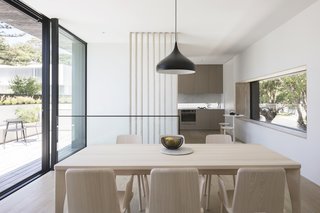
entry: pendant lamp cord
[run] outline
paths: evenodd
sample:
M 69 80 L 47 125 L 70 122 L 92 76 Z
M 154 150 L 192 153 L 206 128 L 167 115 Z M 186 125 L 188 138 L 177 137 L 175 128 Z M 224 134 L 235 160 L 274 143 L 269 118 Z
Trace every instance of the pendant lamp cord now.
M 175 44 L 177 41 L 177 0 L 175 0 Z

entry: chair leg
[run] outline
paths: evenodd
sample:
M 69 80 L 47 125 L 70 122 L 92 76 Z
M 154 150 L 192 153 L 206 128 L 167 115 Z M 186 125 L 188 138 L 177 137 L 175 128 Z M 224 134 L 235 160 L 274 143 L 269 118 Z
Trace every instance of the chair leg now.
M 17 127 L 18 124 L 16 122 L 16 140 L 18 143 L 18 125 Z
M 6 129 L 5 130 L 3 144 L 3 148 L 5 149 L 6 138 L 8 130 L 9 124 L 7 121 Z
M 26 135 L 23 123 L 21 123 L 21 125 L 22 131 L 21 129 L 22 132 L 24 141 L 27 146 L 26 137 Z
M 137 175 L 138 181 L 138 187 L 139 201 L 139 211 L 142 211 L 142 203 L 141 188 L 141 182 L 140 175 Z
M 141 180 L 143 193 L 143 197 L 146 197 L 146 193 L 144 180 L 143 176 L 141 176 Z
M 209 176 L 208 181 L 208 189 L 207 194 L 208 192 L 207 198 L 206 209 L 208 212 L 209 208 L 210 199 L 211 185 L 211 179 L 212 175 L 207 175 Z
M 223 204 L 220 200 L 220 213 L 223 213 L 224 211 L 223 207 L 224 209 Z
M 205 175 L 205 181 L 204 192 L 204 196 L 207 196 L 207 188 L 209 175 Z
M 36 128 L 35 126 L 37 137 L 39 140 L 39 134 L 37 126 Z

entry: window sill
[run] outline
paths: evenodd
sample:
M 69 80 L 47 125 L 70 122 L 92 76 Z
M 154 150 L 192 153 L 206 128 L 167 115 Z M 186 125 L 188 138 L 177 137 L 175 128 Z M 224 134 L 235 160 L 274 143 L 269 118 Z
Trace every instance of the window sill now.
M 303 132 L 298 130 L 288 128 L 276 125 L 263 122 L 250 119 L 242 117 L 237 119 L 241 120 L 245 122 L 248 122 L 256 124 L 264 127 L 279 131 L 285 133 L 302 138 L 306 139 L 307 137 L 307 132 Z

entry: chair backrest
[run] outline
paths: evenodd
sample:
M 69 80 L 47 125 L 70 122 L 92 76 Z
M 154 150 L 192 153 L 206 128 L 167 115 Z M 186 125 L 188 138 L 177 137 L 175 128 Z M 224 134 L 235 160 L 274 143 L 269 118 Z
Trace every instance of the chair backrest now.
M 117 191 L 114 172 L 109 169 L 68 169 L 66 173 L 66 185 L 68 208 L 68 213 L 84 213 L 91 212 L 100 213 L 104 212 L 113 213 L 120 213 L 120 208 L 119 201 L 117 195 Z
M 189 168 L 175 168 L 173 169 L 153 169 L 151 172 L 151 182 L 149 202 L 149 212 L 152 213 L 175 213 L 179 212 L 188 213 L 200 213 L 201 211 L 200 197 L 199 182 L 199 175 L 197 169 Z
M 250 212 L 280 213 L 283 213 L 284 203 L 285 176 L 285 171 L 281 168 L 241 168 L 238 172 L 237 177 L 232 208 L 233 208 L 233 213 Z
M 142 137 L 138 135 L 118 135 L 117 138 L 116 143 L 119 144 L 142 144 Z
M 206 143 L 209 144 L 224 144 L 233 143 L 232 140 L 231 136 L 230 135 L 218 134 L 210 134 L 212 135 L 207 135 L 206 138 Z

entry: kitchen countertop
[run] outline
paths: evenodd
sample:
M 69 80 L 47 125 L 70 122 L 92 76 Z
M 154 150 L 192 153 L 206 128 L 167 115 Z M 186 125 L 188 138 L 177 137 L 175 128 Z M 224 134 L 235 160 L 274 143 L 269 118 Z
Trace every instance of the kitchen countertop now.
M 222 108 L 198 108 L 192 107 L 194 108 L 190 107 L 187 107 L 189 108 L 183 107 L 185 108 L 178 108 L 178 110 L 225 110 Z
M 178 110 L 220 110 L 218 109 L 224 110 L 223 104 L 213 103 L 211 103 L 211 107 L 207 107 L 208 105 L 208 103 L 179 103 L 178 106 Z

